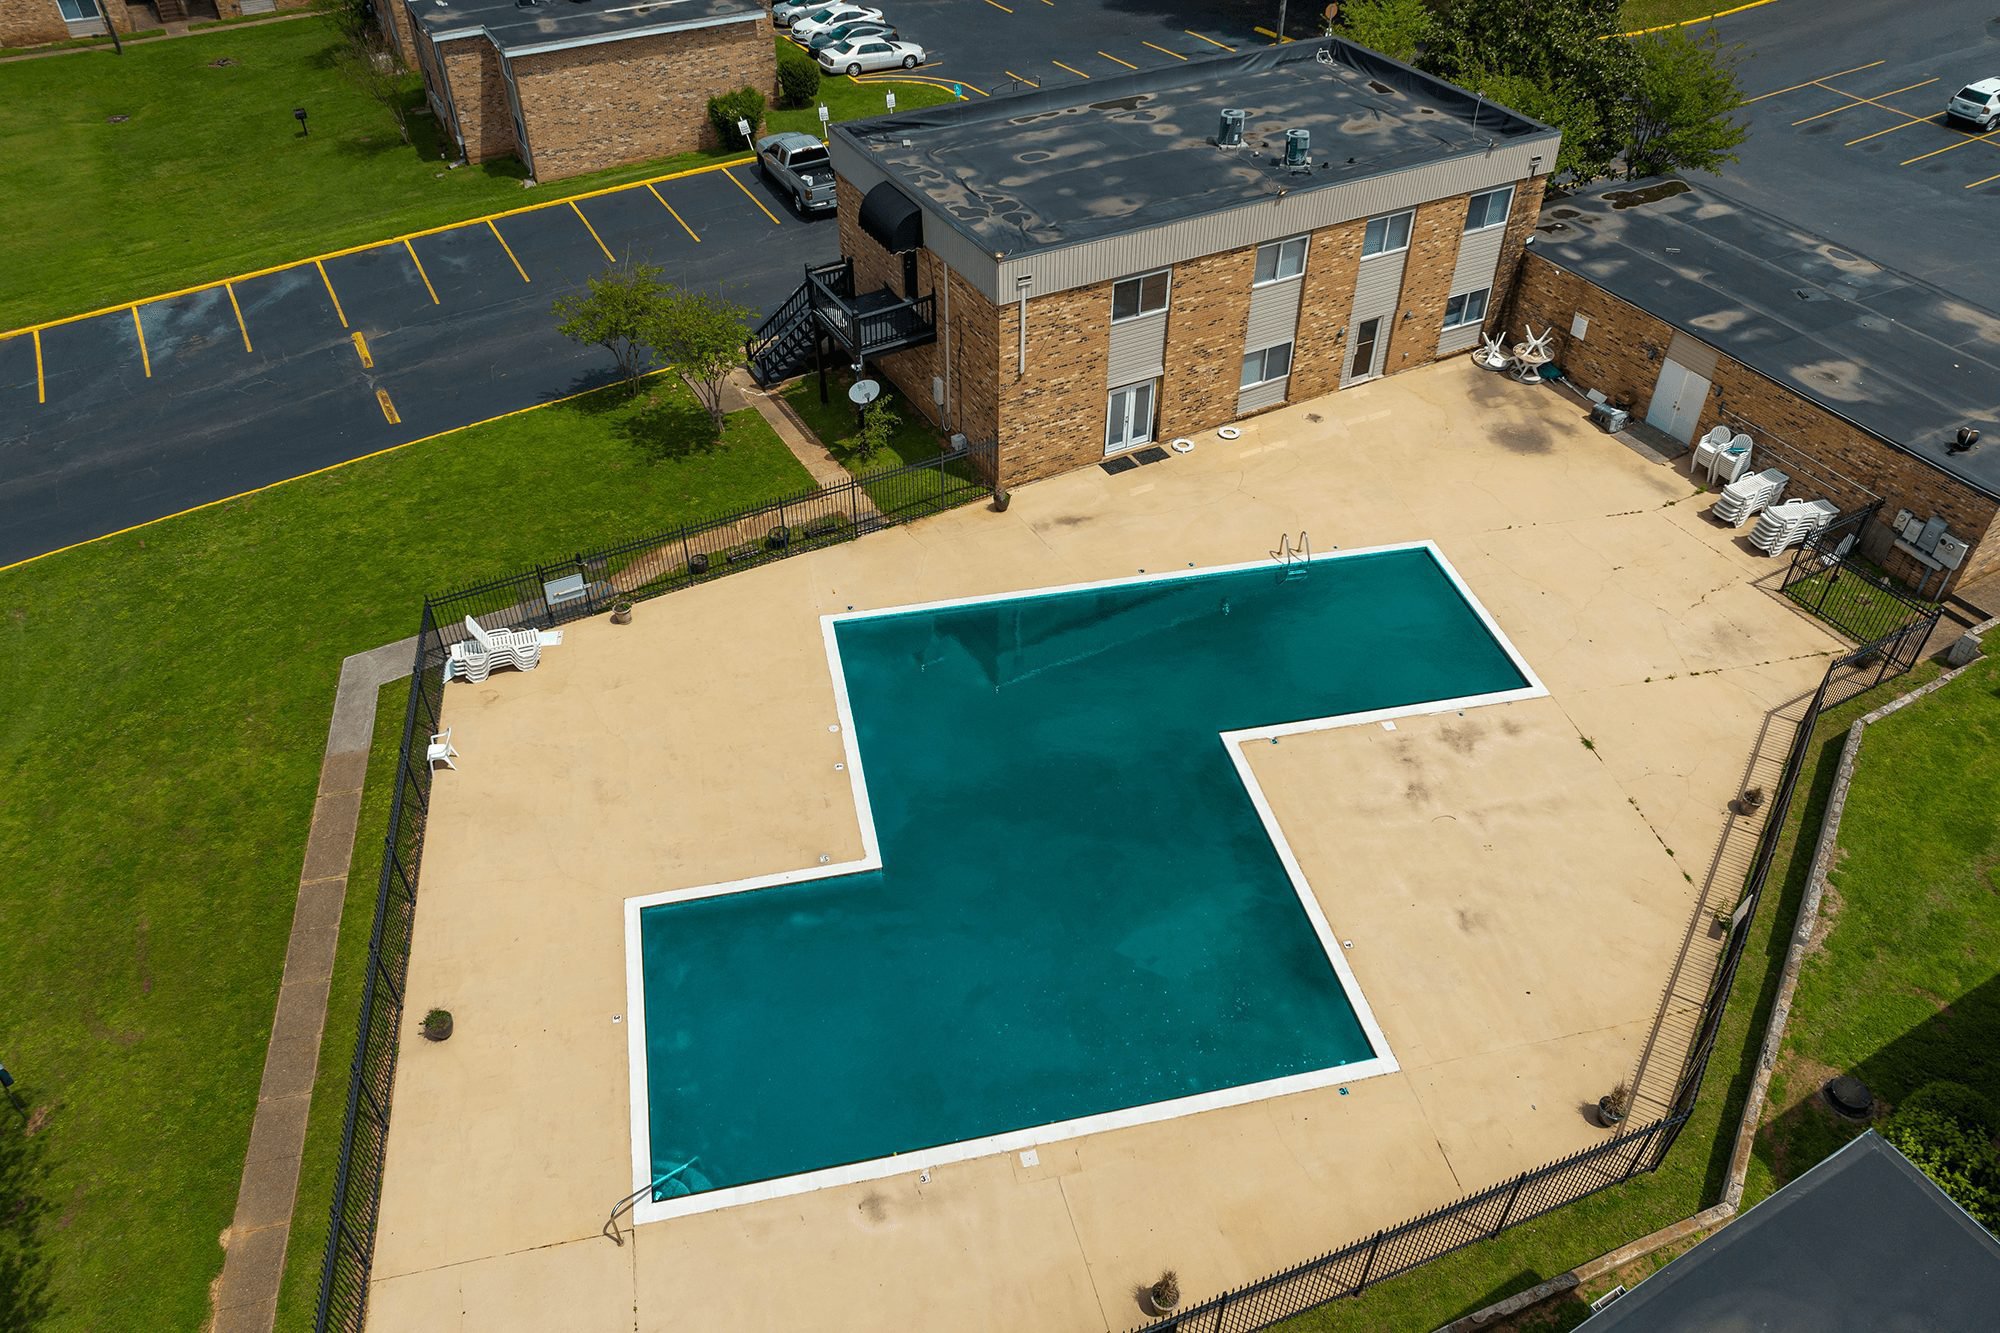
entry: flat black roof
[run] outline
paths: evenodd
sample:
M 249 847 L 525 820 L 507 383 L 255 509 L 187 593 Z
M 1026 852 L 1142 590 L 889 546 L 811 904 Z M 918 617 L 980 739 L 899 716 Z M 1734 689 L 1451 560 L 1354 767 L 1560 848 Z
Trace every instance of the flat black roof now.
M 1294 193 L 1326 188 L 1456 157 L 1485 154 L 1494 146 L 1556 131 L 1419 71 L 1338 39 L 1321 39 L 1161 67 L 836 126 L 833 131 L 914 196 L 927 199 L 986 251 L 1014 256 L 1100 239 Z M 1287 129 L 1310 132 L 1312 171 L 1294 175 L 1279 164 Z M 1220 114 L 1226 107 L 1246 111 L 1245 147 L 1226 153 L 1215 146 Z
M 1732 198 L 1712 185 L 1670 181 L 1597 187 L 1545 205 L 1532 251 L 1674 326 L 1986 494 L 2000 496 L 2000 316 Z M 1947 451 L 1959 428 L 1970 423 L 1987 438 L 1964 455 Z
M 550 0 L 527 4 L 508 0 L 409 0 L 408 9 L 434 40 L 483 32 L 500 50 L 511 55 L 754 18 L 764 10 L 757 0 Z
M 1871 1131 L 1829 1157 L 1585 1322 L 1587 1333 L 1717 1333 L 1720 1329 L 1764 1333 L 1825 1333 L 1829 1330 L 1894 1330 L 1898 1333 L 1957 1333 L 1994 1327 L 2000 1304 L 2000 1244 L 1895 1149 Z

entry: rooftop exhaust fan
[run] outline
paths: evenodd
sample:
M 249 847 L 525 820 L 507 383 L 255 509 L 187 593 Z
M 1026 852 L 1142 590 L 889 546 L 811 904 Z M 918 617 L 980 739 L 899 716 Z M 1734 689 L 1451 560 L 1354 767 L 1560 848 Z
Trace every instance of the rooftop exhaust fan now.
M 1220 120 L 1216 144 L 1227 149 L 1242 146 L 1247 113 L 1240 109 L 1223 109 L 1220 114 Z
M 1310 132 L 1304 129 L 1286 130 L 1283 163 L 1288 168 L 1303 169 L 1310 167 Z

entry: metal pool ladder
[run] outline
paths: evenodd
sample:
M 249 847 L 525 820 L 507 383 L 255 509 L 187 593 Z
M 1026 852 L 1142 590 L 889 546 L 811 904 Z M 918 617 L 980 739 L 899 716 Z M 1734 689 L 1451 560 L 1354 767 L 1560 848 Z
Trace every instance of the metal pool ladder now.
M 1310 535 L 1303 529 L 1294 540 L 1289 534 L 1281 534 L 1280 546 L 1269 553 L 1282 566 L 1284 581 L 1303 580 L 1309 575 L 1311 557 Z

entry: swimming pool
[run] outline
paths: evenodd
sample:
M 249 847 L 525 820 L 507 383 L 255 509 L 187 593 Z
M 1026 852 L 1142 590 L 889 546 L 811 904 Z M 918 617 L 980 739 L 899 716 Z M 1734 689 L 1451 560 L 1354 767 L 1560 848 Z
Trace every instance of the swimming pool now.
M 630 899 L 626 910 L 635 1188 L 655 1187 L 636 1215 L 642 1221 L 908 1170 L 1391 1071 L 1395 1061 L 1240 751 L 1249 740 L 1541 695 L 1543 688 L 1431 543 L 1323 555 L 1288 576 L 1271 561 L 824 618 L 824 630 L 866 856 L 860 861 Z

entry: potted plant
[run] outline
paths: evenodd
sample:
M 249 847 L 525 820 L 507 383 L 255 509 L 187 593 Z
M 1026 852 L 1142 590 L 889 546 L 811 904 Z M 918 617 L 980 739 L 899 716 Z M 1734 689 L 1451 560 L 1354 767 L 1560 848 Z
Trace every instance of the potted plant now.
M 633 602 L 628 599 L 619 599 L 613 603 L 611 618 L 613 624 L 623 625 L 631 623 L 633 609 Z
M 776 550 L 783 550 L 788 546 L 790 539 L 790 529 L 784 525 L 777 525 L 770 529 L 766 538 L 766 544 L 769 549 Z
M 449 1039 L 453 1030 L 453 1017 L 449 1011 L 441 1008 L 434 1008 L 427 1013 L 422 1021 L 422 1035 L 430 1041 L 441 1042 Z
M 701 576 L 709 570 L 710 564 L 709 556 L 704 553 L 695 553 L 689 559 L 687 566 L 688 573 L 693 576 Z
M 1597 1109 L 1600 1124 L 1606 1128 L 1614 1128 L 1623 1122 L 1630 1110 L 1632 1094 L 1629 1086 L 1622 1078 L 1608 1094 L 1598 1100 Z
M 1170 1313 L 1180 1304 L 1181 1296 L 1177 1273 L 1169 1268 L 1150 1286 L 1148 1294 L 1155 1313 L 1163 1315 Z

